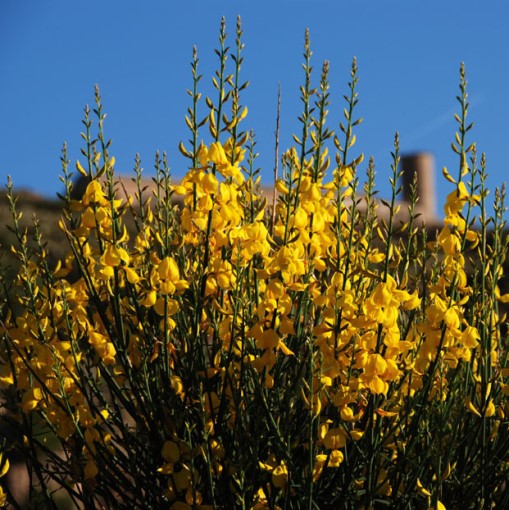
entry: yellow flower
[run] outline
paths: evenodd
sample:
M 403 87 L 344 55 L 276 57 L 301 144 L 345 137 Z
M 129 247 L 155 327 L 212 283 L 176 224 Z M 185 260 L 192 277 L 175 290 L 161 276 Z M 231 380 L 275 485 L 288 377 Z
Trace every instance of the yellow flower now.
M 85 207 L 92 203 L 102 204 L 106 203 L 106 198 L 101 186 L 100 182 L 96 180 L 92 180 L 87 186 L 86 190 L 82 198 L 82 203 Z
M 117 247 L 109 243 L 100 259 L 103 266 L 115 267 L 120 266 L 122 262 L 128 265 L 130 260 L 129 255 L 125 249 Z
M 328 463 L 328 467 L 334 468 L 340 466 L 344 459 L 344 453 L 339 450 L 333 450 L 330 454 Z
M 10 465 L 9 461 L 7 458 L 3 459 L 3 453 L 0 453 L 0 478 L 4 477 L 7 473 L 9 469 Z
M 435 297 L 431 305 L 429 305 L 426 311 L 426 315 L 429 323 L 433 325 L 437 325 L 443 320 L 445 315 L 447 311 L 447 307 L 445 302 L 438 296 Z
M 204 192 L 208 194 L 217 194 L 218 190 L 218 186 L 219 184 L 216 176 L 211 173 L 203 174 L 203 177 L 200 182 L 200 184 Z
M 124 270 L 126 274 L 127 279 L 131 284 L 135 284 L 139 282 L 140 278 L 136 271 L 133 269 L 128 267 L 124 267 Z
M 343 448 L 346 444 L 346 440 L 347 436 L 344 430 L 339 428 L 333 428 L 328 430 L 323 440 L 323 443 L 326 449 L 338 450 L 339 448 Z
M 256 337 L 256 344 L 257 348 L 262 349 L 271 349 L 277 347 L 279 344 L 279 337 L 277 333 L 272 329 L 268 329 L 261 332 Z
M 281 463 L 273 469 L 272 474 L 272 482 L 274 486 L 281 489 L 285 487 L 288 479 L 288 472 L 286 464 L 282 460 Z
M 447 196 L 446 203 L 444 207 L 445 216 L 449 216 L 457 214 L 461 211 L 468 200 L 469 194 L 463 181 L 459 182 L 456 190 L 452 192 Z
M 145 298 L 142 302 L 141 304 L 146 307 L 149 307 L 154 306 L 157 300 L 157 292 L 154 290 L 152 290 L 147 293 Z
M 447 226 L 445 226 L 441 231 L 437 239 L 438 243 L 442 248 L 446 255 L 455 255 L 461 251 L 461 241 L 459 237 L 456 232 Z
M 475 327 L 471 326 L 467 326 L 461 333 L 461 342 L 465 347 L 470 348 L 476 348 L 479 344 L 478 340 L 480 340 L 480 335 L 478 331 Z
M 89 342 L 94 348 L 96 352 L 101 359 L 106 365 L 110 365 L 115 363 L 116 350 L 112 342 L 108 341 L 107 337 L 96 331 L 92 329 L 88 332 L 89 336 Z
M 34 410 L 38 405 L 41 400 L 42 400 L 43 396 L 41 389 L 42 388 L 34 387 L 24 393 L 22 399 L 21 407 L 24 412 L 29 412 Z
M 394 304 L 398 304 L 398 303 L 393 294 L 396 289 L 396 283 L 392 277 L 388 276 L 387 281 L 378 283 L 373 293 L 371 298 L 375 305 L 379 307 L 388 307 Z
M 496 407 L 492 399 L 490 399 L 484 413 L 485 417 L 490 417 L 494 416 L 496 411 Z
M 417 490 L 421 495 L 428 497 L 431 497 L 431 493 L 426 489 L 423 486 L 419 479 L 418 478 L 416 482 Z
M 95 214 L 92 208 L 91 207 L 87 207 L 87 208 L 84 212 L 81 218 L 82 223 L 82 227 L 83 226 L 87 228 L 95 228 L 96 224 L 96 219 Z
M 470 398 L 467 398 L 466 401 L 467 409 L 474 414 L 479 417 L 483 417 L 482 416 L 478 409 L 475 407 Z
M 170 257 L 165 257 L 158 266 L 158 271 L 159 277 L 163 280 L 168 280 L 174 282 L 180 279 L 180 272 L 177 264 L 174 259 Z
M 315 482 L 319 479 L 323 472 L 324 466 L 327 460 L 327 455 L 323 454 L 318 454 L 315 458 L 315 462 L 313 467 L 312 476 L 313 482 Z
M 173 294 L 176 292 L 187 288 L 188 284 L 186 280 L 180 279 L 180 272 L 176 261 L 171 257 L 165 257 L 152 272 L 150 280 L 153 287 L 159 289 L 163 295 Z
M 208 160 L 217 165 L 226 165 L 229 163 L 227 159 L 226 154 L 222 146 L 219 142 L 215 142 L 211 144 L 208 153 Z

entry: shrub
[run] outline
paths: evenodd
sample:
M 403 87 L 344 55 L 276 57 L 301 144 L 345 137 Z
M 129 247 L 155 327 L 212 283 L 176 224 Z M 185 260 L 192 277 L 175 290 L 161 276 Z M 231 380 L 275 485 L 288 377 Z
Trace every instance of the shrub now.
M 260 194 L 254 135 L 240 128 L 248 110 L 241 105 L 242 30 L 239 21 L 230 62 L 224 20 L 219 34 L 218 69 L 212 81 L 218 98 L 206 98 L 207 115 L 200 117 L 198 57 L 193 54 L 191 104 L 186 118 L 191 140 L 179 147 L 189 161 L 189 170 L 181 183 L 172 182 L 166 157 L 156 156 L 153 197 L 148 198 L 142 187 L 141 162 L 135 160 L 136 197 L 126 201 L 116 183 L 113 158 L 103 128 L 105 116 L 98 89 L 93 112 L 85 108 L 83 161 L 75 167 L 90 182 L 81 198 L 71 199 L 72 178 L 65 148 L 62 157 L 65 190 L 63 216 L 59 224 L 69 242 L 69 254 L 53 268 L 48 262 L 48 250 L 35 223 L 35 249 L 29 251 L 10 182 L 8 188 L 20 270 L 11 290 L 5 280 L 0 378 L 7 420 L 21 432 L 22 441 L 12 445 L 25 453 L 31 481 L 30 500 L 55 509 L 55 494 L 63 491 L 75 507 L 98 508 L 246 509 L 484 507 L 509 505 L 509 489 L 506 483 L 509 450 L 507 341 L 503 306 L 509 299 L 498 287 L 507 250 L 504 218 L 504 189 L 496 191 L 492 215 L 486 211 L 485 160 L 468 141 L 466 74 L 461 66 L 458 127 L 453 148 L 460 160 L 456 178 L 443 169 L 451 188 L 445 205 L 443 225 L 436 235 L 428 235 L 416 219 L 414 193 L 405 222 L 399 220 L 399 152 L 398 136 L 393 144 L 390 200 L 377 200 L 373 159 L 360 180 L 363 156 L 355 153 L 357 65 L 353 61 L 343 120 L 337 133 L 326 124 L 329 102 L 328 63 L 324 63 L 317 88 L 312 85 L 310 42 L 305 34 L 302 133 L 281 157 L 282 175 L 276 175 L 277 200 L 272 204 Z M 125 228 L 130 215 L 136 231 Z M 329 174 L 331 156 L 337 162 Z

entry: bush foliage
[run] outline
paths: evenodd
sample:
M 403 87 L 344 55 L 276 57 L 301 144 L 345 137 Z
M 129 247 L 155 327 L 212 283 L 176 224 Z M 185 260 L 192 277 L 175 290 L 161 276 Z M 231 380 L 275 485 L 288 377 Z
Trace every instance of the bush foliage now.
M 504 217 L 504 189 L 496 191 L 492 214 L 487 212 L 486 165 L 468 138 L 466 77 L 461 66 L 458 124 L 453 150 L 459 155 L 456 176 L 443 169 L 449 188 L 442 227 L 434 234 L 421 227 L 415 212 L 416 196 L 407 205 L 399 203 L 399 143 L 396 135 L 390 179 L 393 194 L 386 202 L 377 198 L 374 164 L 355 152 L 357 64 L 352 62 L 343 120 L 337 132 L 326 124 L 329 102 L 328 63 L 324 64 L 316 87 L 312 83 L 310 42 L 306 33 L 303 70 L 301 133 L 294 136 L 295 146 L 282 154 L 274 204 L 261 194 L 254 135 L 241 127 L 248 111 L 240 102 L 245 85 L 238 74 L 243 63 L 240 20 L 232 49 L 228 48 L 224 20 L 219 33 L 218 66 L 213 82 L 217 97 L 200 98 L 197 53 L 193 52 L 190 103 L 186 120 L 191 138 L 179 147 L 190 163 L 182 182 L 171 181 L 167 157 L 156 156 L 153 195 L 144 192 L 140 160 L 135 164 L 136 197 L 125 198 L 115 179 L 114 162 L 103 128 L 105 116 L 98 89 L 93 110 L 85 109 L 82 158 L 75 166 L 90 182 L 81 198 L 71 198 L 72 175 L 63 149 L 64 210 L 59 226 L 68 239 L 69 254 L 54 267 L 36 221 L 34 231 L 35 249 L 29 249 L 10 182 L 8 186 L 19 271 L 12 288 L 5 278 L 1 325 L 0 383 L 4 412 L 0 418 L 21 432 L 21 441 L 5 444 L 0 477 L 9 469 L 4 453 L 15 447 L 23 452 L 30 476 L 29 499 L 40 508 L 57 508 L 55 497 L 64 492 L 72 506 L 85 508 L 258 509 L 399 508 L 483 508 L 509 505 L 509 488 L 506 481 L 509 456 L 507 339 L 503 306 L 509 299 L 499 288 L 507 247 Z M 14 502 L 5 485 L 0 500 Z M 408 207 L 407 221 L 400 221 L 400 207 Z M 127 217 L 136 229 L 126 229 Z

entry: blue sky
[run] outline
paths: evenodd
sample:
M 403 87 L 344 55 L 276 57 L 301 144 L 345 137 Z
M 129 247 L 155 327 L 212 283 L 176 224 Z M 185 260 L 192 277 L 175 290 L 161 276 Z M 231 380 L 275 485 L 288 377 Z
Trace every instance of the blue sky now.
M 316 83 L 324 58 L 330 61 L 331 100 L 330 123 L 337 128 L 343 108 L 352 57 L 357 56 L 359 69 L 359 116 L 365 118 L 357 133 L 358 150 L 375 157 L 380 194 L 387 196 L 390 158 L 395 131 L 399 131 L 402 152 L 429 151 L 435 154 L 440 205 L 451 187 L 440 176 L 444 164 L 456 175 L 458 162 L 449 145 L 454 138 L 460 61 L 466 64 L 471 103 L 470 117 L 475 124 L 471 140 L 477 141 L 479 150 L 487 153 L 489 184 L 492 189 L 507 178 L 505 147 L 509 138 L 508 58 L 509 44 L 509 5 L 506 1 L 436 0 L 377 0 L 349 2 L 319 0 L 225 1 L 195 0 L 191 2 L 109 0 L 80 2 L 64 0 L 0 0 L 0 148 L 0 180 L 5 182 L 10 173 L 17 188 L 26 187 L 52 198 L 61 188 L 60 149 L 66 140 L 73 165 L 80 155 L 83 106 L 93 102 L 94 84 L 99 85 L 108 117 L 105 125 L 106 135 L 113 139 L 112 152 L 117 161 L 116 170 L 123 174 L 132 172 L 134 156 L 139 151 L 147 176 L 152 172 L 155 149 L 166 150 L 176 180 L 186 172 L 185 161 L 177 151 L 179 141 L 188 137 L 183 117 L 189 100 L 185 91 L 191 84 L 190 62 L 193 44 L 198 47 L 204 95 L 210 93 L 210 77 L 217 63 L 214 53 L 221 16 L 225 15 L 233 46 L 236 15 L 242 15 L 245 42 L 243 77 L 251 83 L 242 100 L 250 108 L 244 126 L 255 130 L 264 182 L 270 184 L 272 178 L 275 123 L 278 81 L 282 88 L 281 149 L 289 148 L 292 133 L 300 130 L 296 120 L 300 113 L 299 86 L 302 82 L 302 49 L 305 28 L 310 29 Z

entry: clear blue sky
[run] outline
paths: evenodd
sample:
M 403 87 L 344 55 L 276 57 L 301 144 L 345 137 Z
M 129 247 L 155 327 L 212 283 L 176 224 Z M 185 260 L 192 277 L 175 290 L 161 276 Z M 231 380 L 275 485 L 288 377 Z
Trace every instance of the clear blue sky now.
M 359 68 L 359 115 L 365 119 L 358 132 L 358 149 L 375 157 L 380 193 L 387 195 L 390 158 L 395 131 L 400 131 L 402 152 L 423 150 L 435 153 L 440 204 L 451 187 L 442 180 L 440 170 L 445 164 L 456 176 L 458 160 L 449 148 L 454 137 L 460 62 L 466 63 L 471 101 L 470 117 L 475 123 L 473 135 L 480 151 L 487 152 L 491 188 L 507 179 L 506 147 L 509 139 L 509 64 L 509 3 L 505 1 L 439 0 L 378 0 L 347 2 L 335 0 L 180 1 L 89 0 L 85 2 L 62 0 L 0 0 L 0 149 L 0 180 L 5 182 L 9 173 L 17 187 L 26 187 L 50 197 L 60 190 L 60 149 L 66 140 L 73 165 L 80 156 L 83 105 L 93 102 L 94 83 L 99 85 L 108 117 L 105 126 L 120 173 L 131 173 L 134 156 L 139 152 L 148 175 L 152 170 L 155 149 L 167 151 L 175 178 L 183 176 L 186 162 L 177 151 L 178 142 L 189 137 L 183 119 L 188 101 L 185 91 L 191 84 L 190 63 L 193 44 L 198 46 L 205 95 L 210 89 L 210 77 L 217 63 L 214 53 L 221 16 L 225 15 L 232 43 L 237 14 L 242 15 L 245 44 L 243 77 L 251 83 L 243 98 L 250 111 L 244 125 L 255 130 L 264 181 L 270 184 L 272 176 L 277 87 L 281 81 L 282 97 L 281 149 L 289 147 L 292 133 L 299 129 L 295 119 L 300 112 L 298 87 L 302 82 L 302 51 L 304 30 L 310 28 L 316 81 L 324 58 L 330 61 L 331 96 L 330 121 L 335 128 L 340 120 L 352 56 L 357 56 Z

